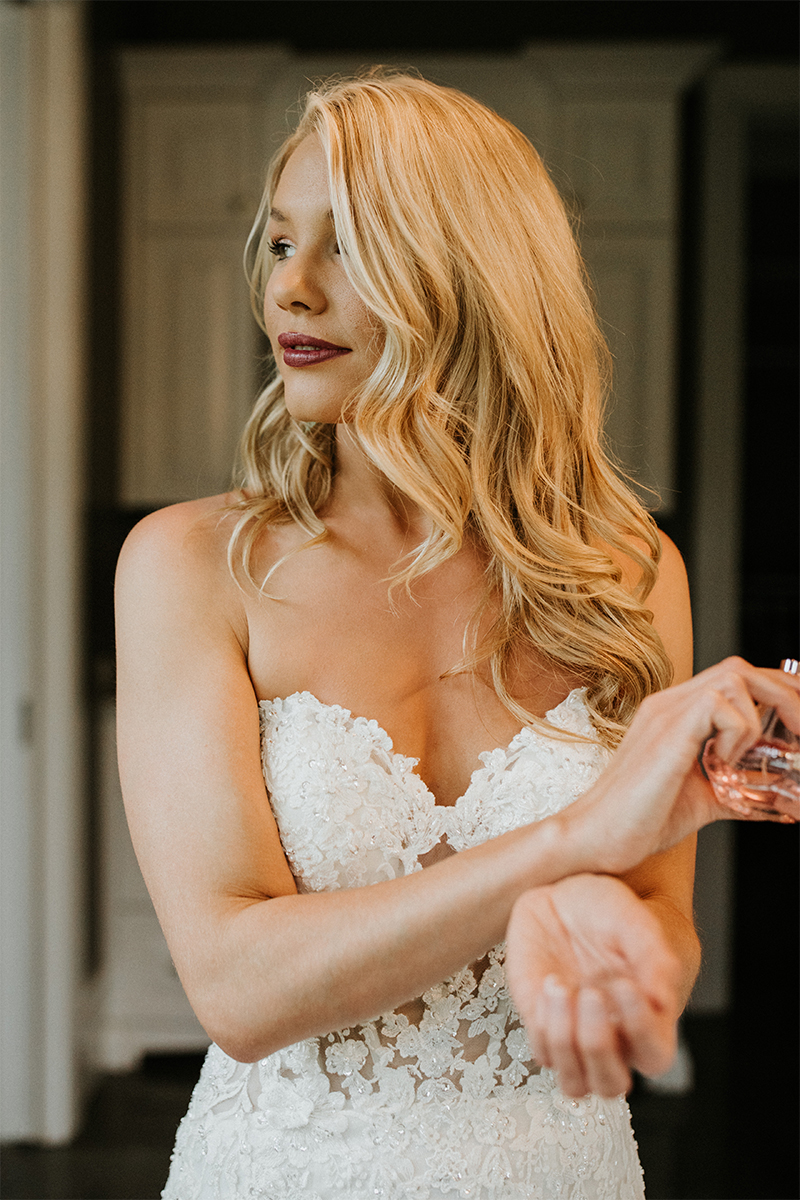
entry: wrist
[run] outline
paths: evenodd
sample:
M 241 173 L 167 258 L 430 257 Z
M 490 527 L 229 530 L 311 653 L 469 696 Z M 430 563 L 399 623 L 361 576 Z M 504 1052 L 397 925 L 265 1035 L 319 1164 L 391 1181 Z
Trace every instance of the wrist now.
M 568 877 L 581 874 L 611 873 L 607 865 L 602 861 L 603 839 L 595 803 L 589 792 L 541 824 L 542 832 L 546 829 L 548 861 L 550 868 L 546 882 L 553 883 Z
M 631 847 L 631 831 L 624 828 L 626 821 L 617 819 L 621 815 L 607 801 L 608 793 L 614 793 L 613 764 L 592 787 L 555 817 L 562 856 L 570 863 L 570 869 L 564 874 L 594 874 L 619 875 L 632 868 L 647 853 L 646 849 L 637 857 L 638 850 Z

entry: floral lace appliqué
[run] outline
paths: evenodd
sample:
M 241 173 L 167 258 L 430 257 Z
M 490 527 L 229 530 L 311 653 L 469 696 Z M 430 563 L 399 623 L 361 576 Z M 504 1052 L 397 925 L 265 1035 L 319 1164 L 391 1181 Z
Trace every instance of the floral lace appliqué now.
M 534 1062 L 506 985 L 502 944 L 477 963 L 428 990 L 417 1002 L 358 1026 L 296 1044 L 253 1064 L 239 1064 L 212 1045 L 178 1137 L 164 1200 L 496 1200 L 643 1200 L 643 1185 L 625 1101 L 588 1097 L 576 1102 L 561 1095 L 551 1073 Z M 363 886 L 421 869 L 419 860 L 444 838 L 458 851 L 560 810 L 582 793 L 604 768 L 609 756 L 596 742 L 557 739 L 539 730 L 523 729 L 506 748 L 485 753 L 465 795 L 451 807 L 440 807 L 415 772 L 416 761 L 395 753 L 390 738 L 376 723 L 300 693 L 262 705 L 263 771 L 285 851 L 301 892 Z M 593 736 L 582 692 L 576 691 L 547 716 L 555 727 Z

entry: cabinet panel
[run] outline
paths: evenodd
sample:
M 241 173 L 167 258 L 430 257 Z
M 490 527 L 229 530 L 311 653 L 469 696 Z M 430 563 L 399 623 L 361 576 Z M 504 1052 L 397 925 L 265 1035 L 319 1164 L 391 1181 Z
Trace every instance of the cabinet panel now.
M 670 507 L 674 485 L 675 295 L 674 245 L 671 238 L 609 236 L 601 240 L 583 238 L 583 248 L 596 290 L 602 327 L 614 359 L 613 399 L 606 429 L 616 454 L 628 471 L 642 484 L 659 492 L 665 509 Z M 654 497 L 643 494 L 644 501 L 651 505 Z
M 665 100 L 596 101 L 567 104 L 565 115 L 566 147 L 565 166 L 586 222 L 658 222 L 669 227 L 675 219 L 676 181 L 675 105 Z
M 129 506 L 145 506 L 211 494 L 228 489 L 239 435 L 254 396 L 255 326 L 249 311 L 249 295 L 241 263 L 242 241 L 241 237 L 172 237 L 151 236 L 141 244 L 138 264 L 131 264 L 137 318 L 129 325 L 130 350 L 125 388 L 129 402 L 125 405 L 122 501 Z
M 173 103 L 160 101 L 143 105 L 141 112 L 142 217 L 148 222 L 165 222 L 195 224 L 229 223 L 242 217 L 249 204 L 253 171 L 250 106 L 244 103 Z

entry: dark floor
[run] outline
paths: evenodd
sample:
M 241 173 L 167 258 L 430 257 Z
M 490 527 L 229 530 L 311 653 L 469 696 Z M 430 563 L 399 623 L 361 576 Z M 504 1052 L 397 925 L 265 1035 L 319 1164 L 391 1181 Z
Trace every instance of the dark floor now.
M 767 1103 L 771 1086 L 762 1069 L 735 1069 L 737 1089 L 730 1089 L 732 1026 L 727 1019 L 688 1017 L 684 1029 L 694 1062 L 695 1088 L 686 1096 L 652 1094 L 639 1084 L 630 1099 L 646 1179 L 648 1200 L 799 1200 L 795 1096 L 788 1103 Z M 196 1056 L 160 1057 L 147 1058 L 141 1070 L 131 1074 L 106 1077 L 99 1086 L 82 1133 L 71 1147 L 52 1149 L 14 1145 L 5 1146 L 0 1163 L 0 1197 L 4 1200 L 157 1200 L 165 1180 L 175 1128 L 186 1107 L 202 1059 Z M 796 1081 L 796 1065 L 788 1063 L 789 1077 Z
M 4 1146 L 0 1158 L 0 1194 L 4 1200 L 148 1200 L 159 1197 L 167 1174 L 176 1128 L 187 1107 L 202 1062 L 202 1055 L 148 1056 L 140 1070 L 127 1074 L 109 1075 L 102 1079 L 88 1111 L 84 1129 L 71 1147 L 45 1148 L 16 1144 Z

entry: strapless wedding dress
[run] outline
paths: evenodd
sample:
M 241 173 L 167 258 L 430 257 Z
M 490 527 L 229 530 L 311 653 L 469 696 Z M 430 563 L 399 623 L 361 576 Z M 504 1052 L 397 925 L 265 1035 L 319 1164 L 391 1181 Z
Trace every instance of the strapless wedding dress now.
M 551 1073 L 534 1062 L 506 986 L 501 944 L 484 959 L 431 988 L 415 1004 L 354 1027 L 295 1044 L 253 1064 L 239 1064 L 212 1044 L 177 1139 L 163 1200 L 457 1200 L 642 1200 L 645 1191 L 625 1098 L 566 1098 Z M 452 807 L 439 806 L 414 770 L 417 761 L 395 753 L 390 738 L 376 723 L 303 693 L 261 705 L 264 774 L 286 854 L 301 893 L 360 887 L 420 870 L 420 860 L 444 838 L 456 852 L 561 810 L 589 787 L 608 761 L 608 752 L 596 744 L 552 737 L 539 730 L 524 728 L 506 748 L 485 752 L 465 794 Z M 552 726 L 592 736 L 592 728 L 580 689 L 547 715 Z

